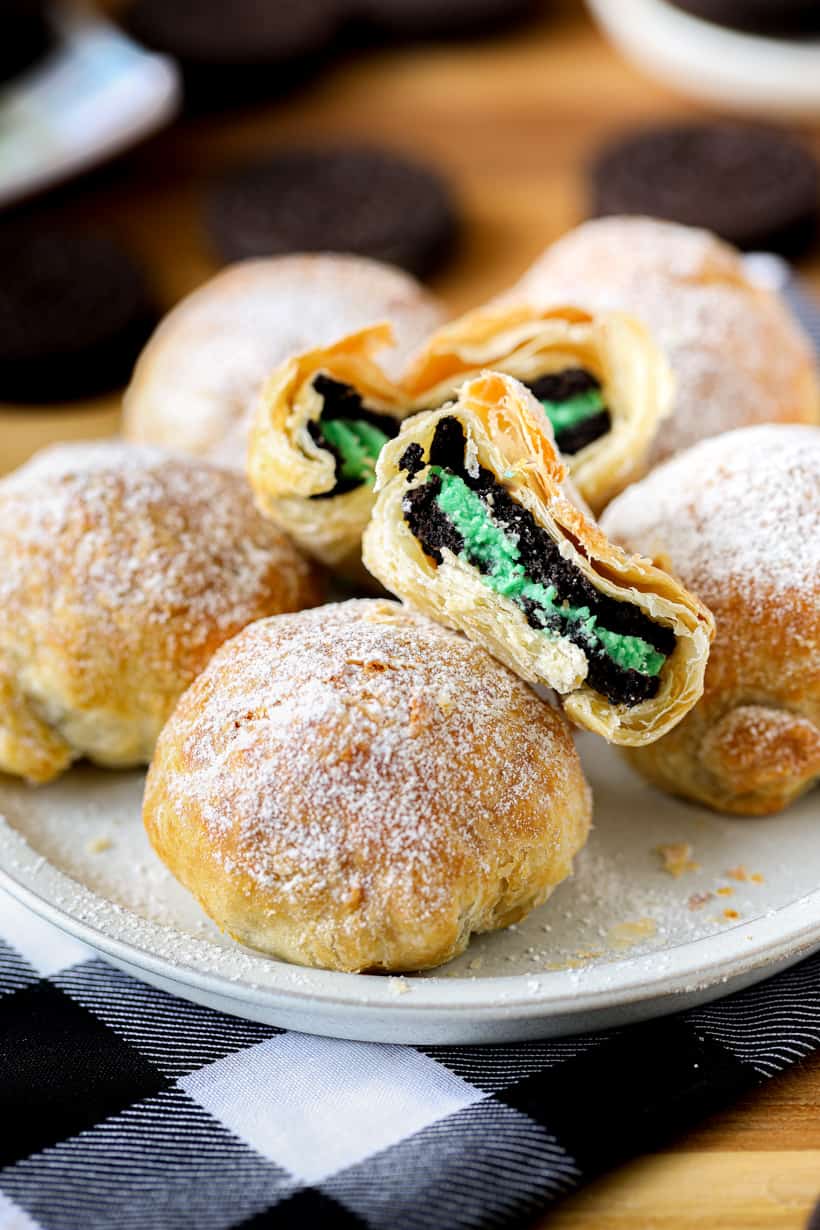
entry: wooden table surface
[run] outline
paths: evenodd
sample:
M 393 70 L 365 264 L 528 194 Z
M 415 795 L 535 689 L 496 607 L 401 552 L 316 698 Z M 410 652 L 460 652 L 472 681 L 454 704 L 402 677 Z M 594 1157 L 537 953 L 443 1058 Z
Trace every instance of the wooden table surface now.
M 601 138 L 627 125 L 668 116 L 698 113 L 696 107 L 644 78 L 618 58 L 593 29 L 579 3 L 554 2 L 541 21 L 489 42 L 371 53 L 342 63 L 286 100 L 216 116 L 182 121 L 115 165 L 58 194 L 53 207 L 64 218 L 117 226 L 141 254 L 167 307 L 210 275 L 217 266 L 202 224 L 202 187 L 216 169 L 279 140 L 363 137 L 415 153 L 439 165 L 454 181 L 466 219 L 464 241 L 434 286 L 455 312 L 477 303 L 516 278 L 544 246 L 583 217 L 582 166 Z M 820 1056 L 715 1118 L 668 1149 L 625 1166 L 567 1201 L 539 1224 L 558 1230 L 752 1230 L 801 1228 L 820 1188 Z M 0 407 L 0 471 L 13 468 L 44 442 L 62 438 L 92 438 L 117 431 L 118 396 L 90 402 L 48 409 Z M 820 287 L 820 251 L 816 250 L 800 268 Z M 804 134 L 820 153 L 820 127 Z

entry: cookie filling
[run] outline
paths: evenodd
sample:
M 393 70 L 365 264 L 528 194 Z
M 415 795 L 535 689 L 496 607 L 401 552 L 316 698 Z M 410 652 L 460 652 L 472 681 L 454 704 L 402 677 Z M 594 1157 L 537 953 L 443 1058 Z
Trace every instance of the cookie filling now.
M 551 422 L 559 451 L 569 455 L 575 454 L 611 429 L 611 415 L 605 404 L 600 382 L 589 372 L 581 368 L 572 368 L 542 376 L 527 385 L 544 408 Z
M 308 422 L 308 430 L 315 443 L 332 454 L 335 461 L 335 484 L 331 490 L 313 496 L 314 499 L 333 497 L 353 490 L 361 485 L 373 486 L 375 478 L 375 463 L 384 444 L 398 433 L 400 422 L 390 416 L 367 409 L 364 405 L 361 396 L 353 387 L 320 373 L 313 379 L 313 388 L 323 397 L 323 405 L 319 420 Z
M 427 555 L 440 564 L 445 549 L 477 569 L 488 588 L 512 600 L 522 609 L 531 627 L 570 639 L 584 650 L 588 665 L 586 683 L 615 704 L 633 705 L 657 695 L 664 663 L 676 646 L 674 631 L 651 620 L 638 606 L 604 595 L 559 551 L 558 544 L 510 494 L 491 472 L 478 465 L 464 466 L 465 437 L 461 423 L 450 415 L 439 422 L 430 450 L 424 481 L 404 495 L 404 518 Z M 409 445 L 399 464 L 412 475 L 419 474 L 419 445 Z

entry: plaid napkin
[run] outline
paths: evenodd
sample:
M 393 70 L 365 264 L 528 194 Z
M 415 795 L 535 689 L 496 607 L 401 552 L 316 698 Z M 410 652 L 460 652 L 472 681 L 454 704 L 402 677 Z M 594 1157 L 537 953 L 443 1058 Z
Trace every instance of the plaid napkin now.
M 553 1200 L 627 1157 L 658 1146 L 703 1116 L 735 1099 L 820 1047 L 820 954 L 763 984 L 712 1005 L 642 1025 L 555 1041 L 476 1047 L 406 1047 L 318 1038 L 226 1016 L 155 990 L 110 967 L 0 893 L 0 1230 L 225 1230 L 229 1227 L 396 1230 L 468 1230 L 525 1225 Z M 820 345 L 820 315 L 793 285 L 786 291 Z
M 632 1154 L 654 1148 L 702 1116 L 735 1099 L 820 1046 L 820 955 L 750 990 L 713 1005 L 637 1026 L 566 1039 L 509 1045 L 408 1047 L 314 1037 L 229 1017 L 149 987 L 110 967 L 0 893 L 0 1227 L 4 1230 L 226 1230 L 230 1227 L 325 1230 L 442 1230 L 525 1225 L 551 1201 Z

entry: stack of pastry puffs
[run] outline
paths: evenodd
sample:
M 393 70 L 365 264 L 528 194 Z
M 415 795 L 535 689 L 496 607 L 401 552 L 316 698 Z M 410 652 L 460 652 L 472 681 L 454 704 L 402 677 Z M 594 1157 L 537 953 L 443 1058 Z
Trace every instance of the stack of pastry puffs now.
M 706 233 L 647 219 L 605 219 L 566 236 L 500 299 L 445 324 L 438 303 L 408 276 L 371 262 L 327 256 L 253 262 L 227 271 L 176 308 L 147 346 L 126 396 L 125 443 L 51 449 L 0 483 L 0 528 L 7 564 L 0 582 L 0 769 L 45 783 L 81 756 L 112 767 L 150 762 L 142 817 L 155 850 L 215 921 L 244 944 L 291 961 L 348 971 L 414 970 L 438 965 L 463 951 L 472 933 L 507 926 L 541 903 L 568 873 L 590 830 L 591 798 L 571 730 L 579 726 L 612 743 L 655 786 L 720 810 L 746 816 L 780 810 L 820 777 L 820 393 L 812 346 L 776 295 L 749 282 L 738 254 Z M 327 584 L 362 595 L 326 603 Z

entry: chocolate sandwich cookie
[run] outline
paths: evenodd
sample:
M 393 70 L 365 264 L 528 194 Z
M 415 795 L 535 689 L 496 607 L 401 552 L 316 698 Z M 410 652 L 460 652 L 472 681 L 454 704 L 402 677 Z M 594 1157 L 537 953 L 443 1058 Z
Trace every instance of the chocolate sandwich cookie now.
M 535 0 L 360 0 L 355 7 L 357 14 L 380 33 L 395 38 L 424 39 L 488 33 L 532 14 L 536 6 Z
M 820 4 L 815 0 L 669 0 L 677 7 L 705 20 L 724 26 L 754 33 L 793 36 L 820 32 Z
M 593 216 L 632 214 L 646 215 L 709 229 L 740 248 L 775 250 L 791 256 L 806 246 L 815 233 L 820 202 L 820 177 L 816 161 L 804 148 L 783 134 L 769 129 L 730 123 L 672 125 L 653 128 L 620 138 L 607 146 L 597 155 L 590 169 L 591 212 Z
M 109 237 L 87 232 L 12 226 L 0 229 L 0 400 L 29 403 L 68 400 L 109 390 L 126 383 L 134 361 L 157 321 L 143 276 L 127 252 Z
M 284 3 L 268 0 L 214 0 L 133 0 L 123 15 L 123 23 L 131 35 L 145 45 L 173 56 L 182 67 L 188 99 L 200 104 L 218 103 L 261 93 L 277 93 L 288 86 L 310 66 L 319 63 L 331 43 L 341 19 L 341 4 L 336 0 L 301 0 L 297 3 Z
M 54 33 L 46 14 L 46 5 L 43 0 L 4 0 L 1 17 L 2 21 L 0 40 L 0 86 L 34 65 L 52 49 L 55 41 Z
M 219 253 L 228 261 L 306 251 L 332 251 L 353 253 L 396 264 L 422 277 L 448 255 L 457 231 L 455 207 L 447 185 L 435 172 L 388 152 L 371 147 L 283 149 L 264 160 L 232 172 L 213 188 L 207 206 L 207 220 Z

